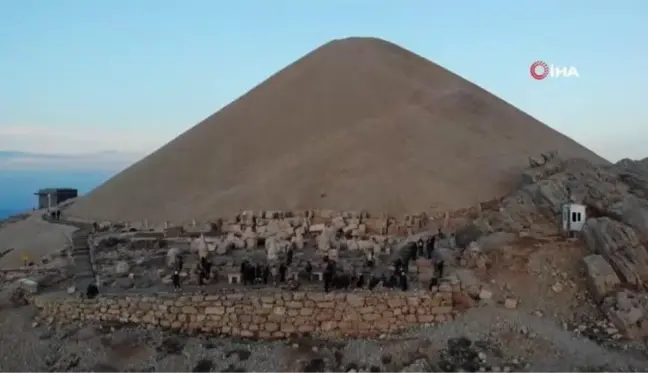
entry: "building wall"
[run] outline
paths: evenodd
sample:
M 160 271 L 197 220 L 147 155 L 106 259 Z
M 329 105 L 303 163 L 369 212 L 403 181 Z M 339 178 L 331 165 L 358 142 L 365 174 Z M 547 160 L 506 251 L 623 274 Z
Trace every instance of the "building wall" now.
M 36 303 L 45 318 L 65 322 L 85 320 L 145 324 L 183 331 L 198 331 L 233 336 L 256 338 L 281 338 L 296 334 L 307 334 L 329 337 L 373 336 L 401 330 L 415 325 L 446 322 L 453 319 L 456 313 L 453 300 L 461 292 L 459 286 L 444 284 L 434 291 L 417 293 L 389 292 L 330 293 L 269 291 L 206 295 L 126 296 L 104 296 L 91 300 L 84 300 L 76 298 L 37 298 Z
M 74 189 L 43 189 L 38 192 L 38 201 L 39 209 L 44 209 L 49 207 L 48 194 L 51 194 L 51 204 L 53 207 L 69 199 L 78 197 L 78 191 Z
M 38 195 L 38 207 L 39 209 L 43 209 L 48 208 L 48 199 L 47 195 Z

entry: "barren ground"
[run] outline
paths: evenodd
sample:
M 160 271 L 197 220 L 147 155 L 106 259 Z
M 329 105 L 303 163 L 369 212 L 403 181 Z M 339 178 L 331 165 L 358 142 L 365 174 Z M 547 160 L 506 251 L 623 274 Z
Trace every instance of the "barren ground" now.
M 35 310 L 28 306 L 14 308 L 7 302 L 8 292 L 3 290 L 0 302 L 0 370 L 146 371 L 347 371 L 352 369 L 380 371 L 471 370 L 501 371 L 647 370 L 648 362 L 643 343 L 624 340 L 591 303 L 584 287 L 580 264 L 585 251 L 580 242 L 549 238 L 545 240 L 525 239 L 510 246 L 505 246 L 488 254 L 491 264 L 487 269 L 475 271 L 481 280 L 490 284 L 494 294 L 492 300 L 478 305 L 453 321 L 440 325 L 416 328 L 386 339 L 325 341 L 307 338 L 287 341 L 246 341 L 229 338 L 191 336 L 138 327 L 125 327 L 95 324 L 61 325 L 48 324 L 46 320 L 35 321 Z M 505 309 L 501 303 L 507 297 L 519 300 L 518 309 Z M 61 232 L 56 229 L 35 223 L 46 232 Z M 27 228 L 14 228 L 11 232 L 20 232 Z
M 26 255 L 32 260 L 36 261 L 42 257 L 61 249 L 68 243 L 68 238 L 76 229 L 68 226 L 46 223 L 41 217 L 42 212 L 38 211 L 31 214 L 27 219 L 9 224 L 0 229 L 0 268 L 16 268 L 22 264 L 22 256 Z M 3 255 L 1 254 L 11 249 L 14 249 Z

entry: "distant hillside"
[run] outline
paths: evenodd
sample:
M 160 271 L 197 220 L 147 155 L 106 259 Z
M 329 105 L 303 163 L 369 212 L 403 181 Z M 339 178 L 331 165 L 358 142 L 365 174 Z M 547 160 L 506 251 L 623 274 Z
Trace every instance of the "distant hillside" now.
M 295 62 L 149 156 L 119 174 L 75 204 L 69 213 L 96 219 L 168 221 L 185 221 L 231 215 L 242 209 L 301 209 L 364 210 L 396 214 L 459 208 L 506 194 L 518 183 L 520 172 L 527 164 L 527 156 L 557 149 L 565 157 L 582 157 L 595 162 L 608 163 L 586 148 L 470 82 L 423 58 L 386 41 L 370 38 L 349 38 L 328 43 Z

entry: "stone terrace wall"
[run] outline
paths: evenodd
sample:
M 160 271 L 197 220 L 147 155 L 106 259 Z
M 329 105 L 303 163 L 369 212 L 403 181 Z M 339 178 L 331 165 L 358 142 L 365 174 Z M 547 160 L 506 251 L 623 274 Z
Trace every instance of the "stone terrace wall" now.
M 104 296 L 92 300 L 72 298 L 48 298 L 44 296 L 36 299 L 35 303 L 40 309 L 43 317 L 62 322 L 89 320 L 94 321 L 114 321 L 126 323 L 140 323 L 183 331 L 194 331 L 252 338 L 281 338 L 293 335 L 307 334 L 329 337 L 373 336 L 396 331 L 419 324 L 439 323 L 452 320 L 456 313 L 453 309 L 453 298 L 460 294 L 459 286 L 444 284 L 436 291 L 420 293 L 386 292 L 330 293 L 285 292 L 275 291 L 209 295 L 121 296 Z
M 430 223 L 445 225 L 449 219 L 462 218 L 476 218 L 485 210 L 497 209 L 502 199 L 499 198 L 477 204 L 473 206 L 449 212 L 423 212 L 397 217 L 384 214 L 376 214 L 362 211 L 358 212 L 354 211 L 337 212 L 330 210 L 310 210 L 280 211 L 276 210 L 254 211 L 248 210 L 242 211 L 236 216 L 225 217 L 208 222 L 194 221 L 175 224 L 168 222 L 164 224 L 165 228 L 183 227 L 191 231 L 194 223 L 201 226 L 207 225 L 220 226 L 226 231 L 231 231 L 233 227 L 238 227 L 241 223 L 249 226 L 255 218 L 258 222 L 279 221 L 296 219 L 300 220 L 307 219 L 309 225 L 323 224 L 328 226 L 335 225 L 335 220 L 341 218 L 348 222 L 353 222 L 364 225 L 368 234 L 379 235 L 406 235 L 415 233 L 427 229 Z M 159 224 L 154 224 L 154 219 L 149 220 L 126 222 L 100 222 L 106 226 L 113 225 L 126 226 L 137 229 L 147 229 L 155 227 L 159 228 Z M 79 218 L 69 218 L 73 220 L 83 220 Z
M 396 217 L 385 214 L 375 214 L 363 211 L 358 212 L 354 211 L 337 212 L 330 210 L 273 211 L 242 211 L 239 215 L 240 221 L 249 223 L 252 219 L 277 220 L 287 218 L 308 218 L 311 224 L 317 224 L 334 225 L 335 218 L 342 218 L 348 221 L 357 220 L 367 226 L 367 232 L 371 234 L 394 235 L 405 235 L 415 233 L 426 228 L 429 222 L 442 222 L 452 218 L 467 217 L 475 218 L 481 214 L 482 210 L 497 209 L 502 198 L 497 198 L 465 208 L 450 212 L 442 212 L 428 213 L 424 212 Z M 226 224 L 233 221 L 225 220 Z

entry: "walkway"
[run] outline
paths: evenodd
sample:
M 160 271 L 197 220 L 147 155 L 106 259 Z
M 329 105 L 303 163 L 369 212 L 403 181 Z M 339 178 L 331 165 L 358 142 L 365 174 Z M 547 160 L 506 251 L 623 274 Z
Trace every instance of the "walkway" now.
M 59 224 L 71 226 L 78 228 L 72 235 L 72 256 L 74 263 L 74 283 L 76 291 L 85 292 L 88 285 L 96 281 L 94 266 L 94 255 L 91 243 L 92 226 L 91 224 L 69 221 L 64 219 L 60 220 L 54 220 L 45 213 L 42 220 L 55 224 Z

